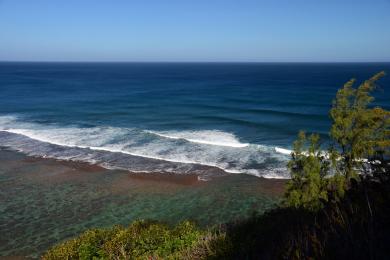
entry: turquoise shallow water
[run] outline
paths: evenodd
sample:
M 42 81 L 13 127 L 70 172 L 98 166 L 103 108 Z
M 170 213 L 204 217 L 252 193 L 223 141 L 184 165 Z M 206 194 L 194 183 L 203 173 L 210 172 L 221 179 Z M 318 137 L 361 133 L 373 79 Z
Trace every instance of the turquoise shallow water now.
M 154 219 L 173 224 L 186 219 L 191 219 L 203 227 L 215 225 L 250 215 L 254 211 L 262 212 L 273 207 L 277 204 L 281 183 L 264 182 L 259 178 L 246 175 L 236 175 L 220 177 L 208 182 L 194 182 L 190 184 L 183 182 L 176 183 L 171 181 L 131 178 L 128 173 L 117 171 L 80 169 L 71 165 L 52 161 L 31 159 L 23 154 L 1 150 L 0 158 L 0 256 L 11 255 L 24 255 L 37 256 L 50 246 L 67 238 L 72 237 L 89 228 L 111 226 L 115 224 L 126 225 L 136 219 Z

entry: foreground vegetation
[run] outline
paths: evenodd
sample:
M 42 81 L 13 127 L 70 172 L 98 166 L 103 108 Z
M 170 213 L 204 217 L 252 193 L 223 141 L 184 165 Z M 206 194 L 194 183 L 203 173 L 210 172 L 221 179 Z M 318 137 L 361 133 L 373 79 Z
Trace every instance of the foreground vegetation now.
M 193 223 L 187 222 L 183 222 L 172 229 L 162 223 L 147 221 L 136 221 L 127 227 L 118 226 L 108 229 L 95 229 L 89 230 L 76 238 L 54 247 L 47 252 L 42 259 L 192 259 L 196 258 L 201 259 L 206 256 L 210 258 L 214 256 L 221 255 L 220 251 L 225 251 L 225 247 L 229 245 L 224 234 L 216 232 L 204 231 L 199 230 Z
M 319 135 L 300 133 L 296 142 L 288 165 L 291 175 L 283 202 L 280 207 L 262 215 L 254 215 L 250 218 L 207 230 L 200 230 L 193 223 L 184 222 L 172 228 L 162 223 L 137 221 L 127 227 L 116 226 L 110 229 L 98 229 L 90 230 L 78 237 L 56 246 L 46 252 L 42 259 L 330 259 L 346 258 L 361 259 L 384 259 L 390 257 L 388 246 L 390 242 L 390 168 L 389 160 L 390 136 L 390 112 L 382 108 L 370 106 L 373 99 L 371 93 L 376 87 L 376 82 L 385 74 L 380 72 L 354 89 L 354 80 L 349 81 L 337 94 L 330 112 L 332 127 L 330 131 L 331 142 L 326 149 L 321 146 Z

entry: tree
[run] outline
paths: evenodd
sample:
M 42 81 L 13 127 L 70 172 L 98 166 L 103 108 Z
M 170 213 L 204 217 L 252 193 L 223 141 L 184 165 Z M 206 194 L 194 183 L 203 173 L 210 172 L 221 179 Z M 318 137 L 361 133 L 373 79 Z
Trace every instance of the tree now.
M 304 132 L 300 132 L 297 139 L 294 143 L 294 148 L 288 166 L 292 179 L 288 182 L 285 201 L 288 206 L 299 207 L 314 211 L 320 209 L 324 202 L 331 198 L 337 200 L 343 196 L 350 183 L 350 179 L 360 174 L 367 173 L 379 173 L 386 172 L 389 165 L 386 160 L 390 157 L 390 112 L 382 108 L 370 106 L 374 99 L 370 93 L 376 88 L 376 82 L 386 74 L 382 71 L 364 82 L 357 88 L 353 87 L 355 80 L 351 78 L 337 93 L 329 114 L 332 121 L 330 132 L 332 142 L 327 154 L 321 152 L 318 135 L 314 134 L 307 138 Z
M 327 201 L 328 197 L 326 187 L 326 182 L 323 178 L 328 174 L 329 168 L 329 164 L 325 158 L 324 154 L 321 152 L 319 142 L 319 134 L 312 134 L 308 139 L 305 133 L 301 131 L 298 136 L 298 138 L 294 143 L 294 149 L 291 155 L 292 157 L 288 164 L 291 174 L 291 181 L 288 182 L 287 191 L 285 195 L 287 205 L 298 207 L 303 207 L 310 210 L 315 211 L 322 207 L 322 201 Z M 307 151 L 303 150 L 308 147 Z
M 376 86 L 376 82 L 386 74 L 384 72 L 380 72 L 364 82 L 357 88 L 352 88 L 356 80 L 353 79 L 347 82 L 342 89 L 337 92 L 330 114 L 332 124 L 330 135 L 334 142 L 334 149 L 332 149 L 333 157 L 338 159 L 335 165 L 335 170 L 345 177 L 347 182 L 359 172 L 361 172 L 363 164 L 372 158 L 379 155 L 384 155 L 389 146 L 389 112 L 381 108 L 370 108 L 369 106 L 374 99 L 371 95 Z

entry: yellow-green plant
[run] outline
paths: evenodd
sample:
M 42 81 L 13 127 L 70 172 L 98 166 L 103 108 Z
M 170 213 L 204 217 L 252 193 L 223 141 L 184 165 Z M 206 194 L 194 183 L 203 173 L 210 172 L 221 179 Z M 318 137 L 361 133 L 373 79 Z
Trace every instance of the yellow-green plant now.
M 292 157 L 288 164 L 291 174 L 291 180 L 288 182 L 287 189 L 285 196 L 287 205 L 297 207 L 303 207 L 307 209 L 315 211 L 322 207 L 322 201 L 327 201 L 326 183 L 324 177 L 328 174 L 329 168 L 329 164 L 320 149 L 319 140 L 319 135 L 313 133 L 308 139 L 305 133 L 301 131 L 298 136 L 298 138 L 294 143 L 294 149 L 291 155 Z M 308 150 L 304 149 L 308 146 Z
M 333 157 L 339 160 L 334 163 L 336 171 L 345 176 L 347 182 L 359 172 L 364 162 L 373 157 L 385 154 L 388 150 L 390 146 L 389 138 L 390 134 L 389 128 L 390 124 L 390 112 L 378 107 L 369 107 L 374 98 L 371 94 L 375 87 L 378 80 L 386 74 L 384 72 L 380 72 L 364 82 L 357 88 L 353 88 L 356 79 L 350 79 L 337 93 L 330 111 L 330 115 L 332 122 L 332 126 L 330 131 L 330 135 L 334 142 L 334 147 L 337 149 L 332 149 Z
M 196 258 L 200 259 L 213 257 L 213 255 L 221 255 L 220 249 L 229 244 L 224 234 L 215 234 L 209 231 L 201 231 L 192 223 L 188 221 L 184 221 L 173 228 L 161 223 L 149 221 L 135 221 L 129 227 L 115 226 L 109 229 L 95 229 L 89 230 L 77 237 L 55 246 L 47 251 L 42 257 L 44 260 L 77 259 L 192 259 Z
M 343 196 L 351 178 L 355 177 L 358 173 L 364 173 L 366 169 L 382 167 L 386 167 L 385 158 L 390 155 L 390 112 L 380 107 L 370 107 L 374 99 L 371 94 L 376 86 L 376 82 L 386 73 L 380 72 L 364 82 L 357 88 L 353 87 L 355 80 L 351 78 L 337 93 L 329 114 L 332 122 L 330 133 L 332 144 L 327 153 L 321 152 L 318 135 L 312 134 L 308 139 L 304 132 L 300 132 L 297 139 L 294 143 L 294 147 L 288 167 L 290 171 L 291 179 L 288 184 L 285 196 L 285 201 L 288 206 L 301 207 L 315 211 L 322 207 L 324 201 L 329 200 L 329 195 L 337 200 Z M 386 171 L 380 169 L 379 173 Z

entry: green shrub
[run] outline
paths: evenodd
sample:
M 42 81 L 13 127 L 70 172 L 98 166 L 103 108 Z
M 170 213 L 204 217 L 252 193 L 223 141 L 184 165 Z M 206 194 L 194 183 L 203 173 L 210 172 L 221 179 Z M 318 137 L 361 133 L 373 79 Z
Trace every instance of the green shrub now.
M 186 221 L 179 224 L 175 228 L 170 228 L 166 225 L 161 223 L 148 221 L 136 221 L 127 227 L 116 226 L 110 229 L 93 229 L 85 232 L 78 237 L 53 247 L 44 254 L 43 259 L 145 259 L 197 259 L 212 258 L 213 255 L 219 255 L 223 249 L 227 241 L 224 235 L 199 230 L 193 223 Z

